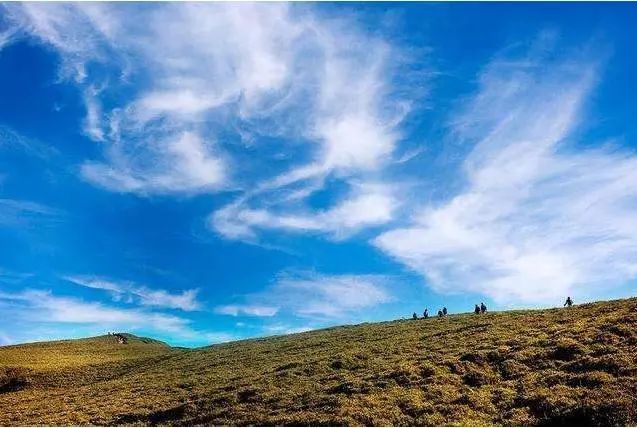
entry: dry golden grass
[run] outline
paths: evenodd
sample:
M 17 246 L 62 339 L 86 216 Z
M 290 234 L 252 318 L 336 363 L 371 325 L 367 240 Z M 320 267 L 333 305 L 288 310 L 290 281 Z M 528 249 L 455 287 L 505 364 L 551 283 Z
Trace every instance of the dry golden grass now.
M 637 419 L 637 298 L 578 306 L 568 309 L 492 313 L 482 316 L 466 314 L 439 319 L 398 321 L 342 327 L 273 338 L 237 342 L 192 350 L 177 349 L 133 337 L 123 346 L 112 337 L 0 347 L 0 424 L 5 425 L 155 425 L 605 425 L 636 425 Z

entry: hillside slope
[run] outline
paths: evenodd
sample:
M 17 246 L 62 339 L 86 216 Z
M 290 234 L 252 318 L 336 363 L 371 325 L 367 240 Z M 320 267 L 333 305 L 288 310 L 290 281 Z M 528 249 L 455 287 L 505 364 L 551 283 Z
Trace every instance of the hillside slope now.
M 67 424 L 184 425 L 285 425 L 451 425 L 563 425 L 636 425 L 637 417 L 637 299 L 587 304 L 566 309 L 493 313 L 482 316 L 466 314 L 439 319 L 399 321 L 334 328 L 286 336 L 237 342 L 192 350 L 178 349 L 132 337 L 126 345 L 117 344 L 111 337 L 4 347 L 0 348 L 0 421 L 2 425 Z

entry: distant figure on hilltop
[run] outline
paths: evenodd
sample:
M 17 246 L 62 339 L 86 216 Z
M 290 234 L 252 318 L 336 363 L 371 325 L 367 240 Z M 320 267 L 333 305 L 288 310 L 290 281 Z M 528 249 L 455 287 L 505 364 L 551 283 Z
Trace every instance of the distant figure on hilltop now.
M 483 314 L 487 312 L 487 308 L 485 304 L 482 302 L 481 301 L 480 310 L 482 314 Z
M 417 312 L 414 312 L 412 317 L 413 317 L 414 320 L 417 320 L 418 318 L 418 317 L 416 313 Z
M 568 296 L 565 303 L 564 302 L 564 306 L 566 306 L 571 307 L 573 304 L 573 302 L 570 296 Z
M 444 315 L 442 310 L 439 310 L 438 313 L 438 317 L 442 318 Z
M 474 310 L 475 314 L 480 314 L 481 310 L 479 306 L 477 305 L 479 304 L 475 304 L 475 308 Z
M 444 316 L 446 316 L 448 312 L 447 313 L 447 308 L 445 307 L 443 307 L 442 311 Z
M 427 319 L 429 315 L 428 314 L 428 309 L 425 309 L 423 313 L 423 318 L 426 319 Z

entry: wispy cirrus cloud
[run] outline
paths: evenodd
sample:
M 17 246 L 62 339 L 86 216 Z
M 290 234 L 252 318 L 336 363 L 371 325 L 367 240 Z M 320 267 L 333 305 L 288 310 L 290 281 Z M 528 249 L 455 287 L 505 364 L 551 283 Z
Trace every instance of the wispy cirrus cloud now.
M 388 287 L 389 278 L 381 275 L 324 275 L 312 273 L 287 273 L 279 275 L 274 284 L 263 292 L 244 296 L 241 303 L 220 306 L 216 308 L 217 312 L 235 316 L 243 314 L 253 315 L 270 316 L 277 314 L 290 315 L 317 320 L 328 321 L 340 320 L 359 315 L 362 311 L 390 301 L 392 297 Z
M 444 292 L 462 292 L 467 290 L 488 295 L 501 303 L 520 302 L 551 303 L 577 290 L 581 294 L 595 290 L 600 293 L 603 289 L 637 276 L 637 227 L 633 219 L 637 213 L 637 155 L 613 149 L 575 149 L 575 129 L 582 119 L 582 107 L 597 78 L 598 64 L 585 58 L 556 58 L 551 56 L 554 50 L 540 42 L 523 57 L 506 55 L 497 58 L 481 73 L 478 91 L 466 109 L 454 119 L 454 137 L 478 142 L 465 161 L 466 188 L 449 200 L 438 205 L 425 206 L 414 214 L 411 225 L 387 231 L 374 240 L 375 245 L 389 255 L 425 276 L 432 287 Z
M 450 119 L 448 140 L 470 151 L 459 171 L 465 187 L 435 204 L 404 193 L 387 166 L 405 164 L 406 180 L 422 181 L 415 171 L 428 146 L 402 143 L 401 122 L 412 106 L 396 89 L 396 74 L 405 61 L 396 45 L 374 35 L 345 14 L 337 20 L 313 7 L 284 4 L 44 4 L 2 5 L 12 25 L 11 40 L 26 33 L 60 53 L 61 77 L 77 84 L 86 108 L 82 132 L 101 147 L 101 157 L 84 161 L 78 169 L 85 180 L 108 191 L 148 195 L 187 195 L 234 190 L 234 198 L 208 215 L 208 229 L 227 239 L 258 241 L 265 233 L 312 234 L 340 241 L 368 228 L 379 235 L 372 243 L 386 254 L 425 276 L 433 287 L 444 292 L 471 291 L 491 296 L 501 302 L 549 302 L 573 290 L 590 289 L 635 278 L 636 228 L 635 153 L 606 147 L 594 149 L 578 147 L 578 126 L 583 119 L 583 106 L 592 92 L 600 70 L 598 62 L 583 55 L 566 57 L 551 46 L 551 37 L 542 38 L 524 54 L 508 51 L 492 60 L 479 75 L 478 89 Z M 383 302 L 389 295 L 381 279 L 371 276 L 308 275 L 282 277 L 265 292 L 217 308 L 218 314 L 272 317 L 285 312 L 300 316 L 340 317 Z M 191 310 L 197 307 L 195 290 L 177 293 L 96 278 L 84 280 L 117 296 L 143 305 Z M 37 207 L 0 200 L 0 209 L 37 214 Z M 444 184 L 432 183 L 441 194 L 449 190 Z M 456 172 L 435 179 L 456 181 Z M 349 300 L 348 288 L 359 293 Z
M 105 329 L 120 329 L 126 331 L 141 329 L 151 330 L 178 335 L 190 335 L 189 320 L 182 318 L 160 313 L 148 312 L 137 309 L 125 309 L 108 306 L 98 302 L 88 302 L 75 298 L 55 296 L 49 291 L 29 289 L 14 293 L 0 292 L 0 301 L 9 302 L 10 306 L 4 310 L 19 320 L 30 323 L 88 324 L 101 326 Z
M 5 315 L 11 317 L 13 328 L 21 328 L 10 337 L 0 333 L 0 344 L 38 340 L 45 340 L 52 337 L 59 337 L 62 331 L 73 337 L 91 334 L 103 334 L 107 331 L 121 331 L 170 337 L 173 343 L 194 345 L 206 345 L 240 339 L 241 336 L 228 332 L 203 330 L 195 328 L 192 321 L 187 318 L 150 310 L 146 308 L 134 307 L 124 308 L 95 301 L 89 301 L 80 298 L 57 295 L 48 290 L 36 289 L 24 289 L 14 292 L 0 291 L 0 307 Z M 104 288 L 116 288 L 104 284 Z
M 25 200 L 7 199 L 0 199 L 0 226 L 8 226 L 12 227 L 29 225 L 36 223 L 41 225 L 44 224 L 59 221 L 64 218 L 66 212 L 37 202 Z
M 13 33 L 7 30 L 7 31 L 0 32 L 0 50 L 4 49 L 4 47 L 9 45 L 14 37 Z
M 50 225 L 64 220 L 67 214 L 64 210 L 50 206 L 41 202 L 30 200 L 4 197 L 0 199 L 0 227 L 9 227 L 16 228 L 36 225 L 41 226 Z M 36 140 L 27 137 L 4 125 L 0 125 L 0 155 L 8 154 L 12 155 L 16 154 L 39 159 L 50 163 L 58 154 L 56 149 Z M 0 170 L 0 186 L 6 180 L 12 180 L 19 181 L 19 176 L 4 174 Z
M 5 47 L 10 45 L 17 37 L 17 30 L 18 30 L 17 26 L 10 22 L 0 17 L 0 51 L 4 49 Z
M 0 124 L 0 150 L 16 151 L 45 160 L 49 160 L 58 154 L 56 148 L 34 139 L 25 136 L 17 132 L 13 129 L 7 126 Z
M 280 295 L 292 312 L 298 315 L 321 318 L 337 318 L 346 316 L 375 306 L 390 301 L 391 295 L 387 288 L 388 279 L 384 276 L 372 275 L 338 275 L 334 276 L 316 275 L 284 275 L 277 283 L 274 293 Z
M 409 109 L 408 103 L 391 95 L 392 88 L 389 82 L 394 71 L 389 65 L 393 56 L 389 45 L 361 34 L 322 31 L 318 36 L 325 53 L 325 72 L 322 77 L 314 121 L 303 136 L 320 143 L 309 162 L 300 164 L 262 182 L 254 189 L 247 192 L 235 201 L 211 215 L 209 225 L 224 237 L 238 239 L 255 238 L 259 230 L 276 229 L 295 232 L 324 233 L 337 238 L 349 236 L 366 227 L 381 225 L 392 220 L 398 201 L 391 195 L 397 191 L 390 184 L 380 185 L 376 183 L 384 168 L 391 159 L 400 137 L 398 125 Z M 323 188 L 326 178 L 335 178 L 347 184 L 351 191 L 329 208 L 317 210 L 307 205 L 307 198 Z M 368 45 L 375 47 L 369 52 Z
M 223 315 L 231 315 L 233 316 L 244 315 L 262 317 L 269 317 L 274 316 L 278 312 L 279 308 L 274 306 L 257 305 L 243 304 L 232 304 L 228 305 L 223 305 L 215 307 L 215 313 Z
M 310 331 L 316 329 L 316 327 L 312 325 L 305 325 L 296 327 L 284 324 L 275 324 L 269 325 L 264 327 L 264 332 L 267 334 L 272 334 L 276 335 L 281 334 L 293 334 L 305 332 Z
M 166 290 L 151 288 L 128 281 L 116 281 L 99 277 L 91 276 L 66 276 L 64 279 L 84 287 L 103 290 L 110 292 L 116 300 L 121 301 L 121 300 L 134 302 L 143 306 L 177 309 L 185 311 L 192 311 L 201 309 L 202 305 L 197 299 L 198 290 L 194 289 L 186 290 L 180 293 L 171 292 Z
M 328 209 L 311 211 L 305 207 L 289 213 L 285 209 L 275 212 L 263 208 L 257 209 L 246 208 L 240 204 L 231 204 L 211 215 L 209 219 L 210 225 L 223 235 L 230 238 L 250 238 L 256 236 L 255 230 L 262 229 L 274 229 L 302 233 L 325 233 L 337 239 L 346 237 L 365 227 L 382 225 L 392 220 L 394 212 L 399 204 L 397 199 L 391 193 L 389 186 L 366 184 L 356 185 L 346 198 Z
M 244 194 L 215 214 L 210 227 L 227 238 L 254 237 L 259 230 L 270 226 L 280 229 L 346 235 L 367 226 L 381 224 L 391 219 L 394 202 L 386 195 L 361 195 L 355 183 L 378 180 L 377 172 L 390 160 L 401 136 L 397 126 L 409 109 L 409 103 L 395 96 L 392 77 L 404 59 L 392 45 L 366 32 L 350 18 L 329 19 L 311 8 L 287 4 L 170 4 L 142 5 L 65 3 L 10 5 L 4 7 L 17 27 L 54 48 L 63 58 L 62 76 L 77 82 L 83 92 L 87 112 L 84 123 L 85 134 L 103 145 L 103 159 L 87 161 L 79 168 L 85 180 L 111 191 L 135 193 L 139 195 L 213 192 L 230 188 L 246 188 Z M 295 161 L 264 176 L 259 169 L 275 164 L 270 157 L 251 157 L 252 170 L 245 174 L 241 145 L 263 148 L 263 138 L 277 138 L 283 149 L 295 155 Z M 350 195 L 324 212 L 313 212 L 305 199 L 323 187 L 323 180 L 331 175 L 353 186 Z M 296 195 L 284 198 L 272 197 L 279 191 Z

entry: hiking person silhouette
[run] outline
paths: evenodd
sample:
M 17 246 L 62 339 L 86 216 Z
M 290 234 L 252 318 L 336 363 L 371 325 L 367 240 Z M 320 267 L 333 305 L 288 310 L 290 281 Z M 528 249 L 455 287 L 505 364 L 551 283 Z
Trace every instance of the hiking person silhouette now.
M 573 304 L 573 302 L 570 296 L 568 296 L 565 303 L 564 302 L 564 306 L 566 306 L 571 307 Z
M 438 313 L 438 317 L 442 318 L 444 316 L 442 310 L 439 310 Z
M 476 304 L 475 303 L 475 308 L 474 310 L 475 314 L 480 314 L 481 310 L 479 306 Z
M 426 319 L 428 318 L 428 309 L 425 309 L 423 313 L 423 318 Z
M 418 317 L 415 311 L 413 314 L 413 319 L 416 320 L 418 319 Z
M 447 314 L 447 308 L 445 307 L 443 307 L 442 312 L 445 317 Z
M 487 308 L 485 304 L 482 302 L 481 301 L 480 310 L 482 314 L 483 314 L 487 312 Z

